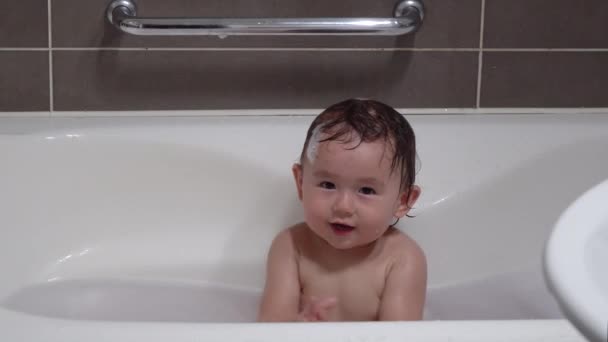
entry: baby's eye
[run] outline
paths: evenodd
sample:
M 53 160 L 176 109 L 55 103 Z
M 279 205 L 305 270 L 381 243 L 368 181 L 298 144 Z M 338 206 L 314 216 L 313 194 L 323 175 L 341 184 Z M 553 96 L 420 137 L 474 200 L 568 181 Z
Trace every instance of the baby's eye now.
M 335 185 L 333 183 L 325 181 L 324 181 L 319 184 L 319 185 L 321 188 L 328 189 L 335 189 Z
M 360 192 L 365 195 L 372 195 L 376 194 L 376 191 L 372 188 L 368 187 L 364 187 L 360 189 Z

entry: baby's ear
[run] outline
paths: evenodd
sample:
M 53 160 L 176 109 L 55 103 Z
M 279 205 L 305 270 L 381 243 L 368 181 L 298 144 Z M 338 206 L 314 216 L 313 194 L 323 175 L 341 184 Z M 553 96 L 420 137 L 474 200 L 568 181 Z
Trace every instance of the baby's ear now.
M 303 174 L 302 165 L 298 163 L 296 163 L 292 166 L 292 170 L 297 189 L 299 199 L 302 200 L 302 178 Z
M 399 204 L 395 213 L 395 217 L 401 218 L 407 214 L 414 205 L 418 199 L 421 193 L 421 188 L 416 185 L 412 185 L 408 191 L 403 191 L 400 195 L 399 200 Z

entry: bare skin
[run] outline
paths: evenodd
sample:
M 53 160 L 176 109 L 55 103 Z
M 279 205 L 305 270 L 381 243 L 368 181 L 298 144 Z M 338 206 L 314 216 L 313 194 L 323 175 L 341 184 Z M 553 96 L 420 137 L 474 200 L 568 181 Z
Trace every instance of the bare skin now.
M 424 254 L 415 242 L 404 234 L 393 228 L 387 230 L 383 236 L 372 244 L 343 253 L 334 249 L 312 233 L 304 222 L 282 232 L 276 237 L 270 250 L 268 284 L 259 317 L 259 321 L 339 321 L 418 320 L 422 319 L 426 285 L 426 267 Z
M 418 320 L 422 319 L 426 288 L 426 261 L 423 251 L 410 237 L 390 225 L 395 219 L 405 216 L 421 192 L 417 186 L 401 190 L 399 174 L 390 170 L 391 155 L 383 142 L 343 143 L 332 141 L 319 144 L 313 160 L 305 160 L 303 165 L 295 164 L 293 170 L 299 197 L 303 204 L 306 221 L 284 230 L 275 237 L 268 255 L 266 283 L 258 317 L 258 321 L 373 321 Z

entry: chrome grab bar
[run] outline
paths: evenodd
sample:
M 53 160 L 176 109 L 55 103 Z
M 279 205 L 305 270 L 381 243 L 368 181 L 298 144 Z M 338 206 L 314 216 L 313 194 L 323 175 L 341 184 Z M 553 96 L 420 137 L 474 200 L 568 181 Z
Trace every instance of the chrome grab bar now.
M 152 18 L 138 17 L 136 5 L 133 0 L 113 0 L 108 6 L 106 12 L 108 21 L 122 31 L 128 33 L 136 35 L 215 35 L 222 37 L 233 35 L 373 35 L 390 36 L 406 34 L 416 31 L 422 23 L 424 16 L 424 8 L 421 0 L 400 0 L 394 8 L 394 18 Z

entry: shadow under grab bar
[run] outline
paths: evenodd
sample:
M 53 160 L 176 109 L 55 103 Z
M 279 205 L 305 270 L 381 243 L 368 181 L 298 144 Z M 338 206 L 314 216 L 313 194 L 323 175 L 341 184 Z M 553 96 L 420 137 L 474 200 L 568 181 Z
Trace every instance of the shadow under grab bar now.
M 108 21 L 125 33 L 137 35 L 216 35 L 220 37 L 231 35 L 367 35 L 394 36 L 414 32 L 421 26 L 424 16 L 424 8 L 422 0 L 401 0 L 395 5 L 393 18 L 172 18 L 138 17 L 136 5 L 133 0 L 113 0 L 108 6 L 106 12 Z

